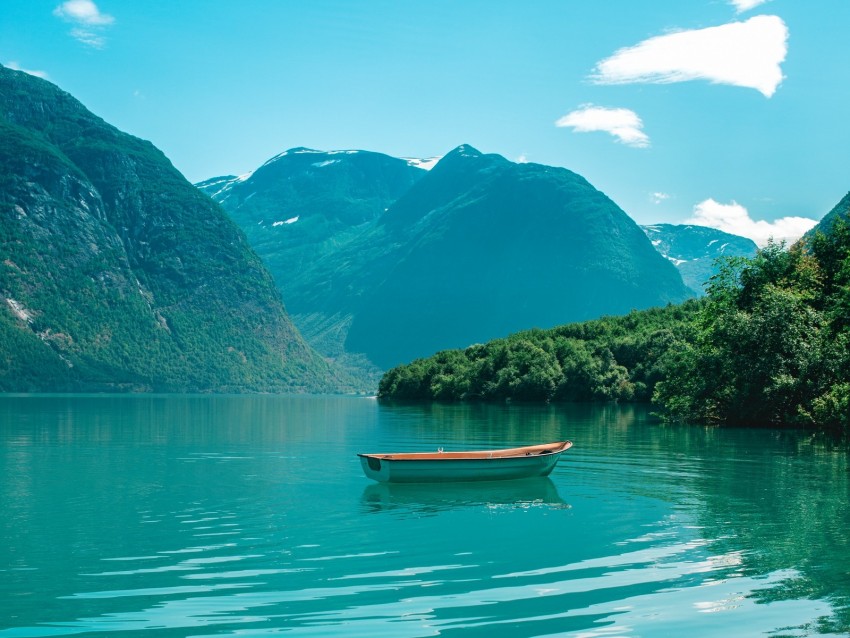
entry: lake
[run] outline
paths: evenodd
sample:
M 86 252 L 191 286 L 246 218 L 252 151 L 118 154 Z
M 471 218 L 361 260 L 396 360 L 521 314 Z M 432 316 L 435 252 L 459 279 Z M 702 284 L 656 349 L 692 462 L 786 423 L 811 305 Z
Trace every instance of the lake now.
M 659 425 L 644 408 L 629 406 L 388 406 L 366 398 L 249 396 L 5 396 L 0 400 L 0 638 L 89 634 L 163 636 L 482 636 L 799 636 L 850 633 L 850 479 L 847 450 L 804 433 Z M 564 439 L 575 441 L 549 478 L 486 484 L 386 486 L 366 480 L 355 452 L 427 451 L 511 446 Z

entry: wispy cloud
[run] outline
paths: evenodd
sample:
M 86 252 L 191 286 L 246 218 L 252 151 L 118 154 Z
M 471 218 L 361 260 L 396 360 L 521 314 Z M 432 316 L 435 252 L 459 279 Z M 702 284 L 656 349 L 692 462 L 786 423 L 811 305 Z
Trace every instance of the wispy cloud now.
M 729 204 L 722 204 L 711 198 L 695 205 L 692 217 L 684 221 L 685 224 L 707 226 L 752 239 L 760 247 L 765 246 L 770 238 L 779 241 L 794 242 L 817 224 L 816 220 L 808 218 L 792 216 L 777 219 L 772 222 L 752 219 L 747 209 L 734 201 Z
M 80 28 L 73 28 L 70 32 L 71 35 L 80 42 L 90 47 L 100 49 L 104 48 L 106 44 L 106 37 L 101 33 L 92 29 Z
M 761 14 L 743 22 L 735 22 L 705 29 L 680 31 L 648 39 L 632 47 L 622 49 L 596 65 L 592 80 L 600 84 L 652 83 L 672 83 L 701 79 L 716 83 L 756 89 L 768 98 L 772 96 L 783 79 L 781 65 L 787 54 L 788 29 L 780 17 Z
M 633 111 L 623 108 L 609 108 L 587 104 L 567 114 L 558 119 L 555 124 L 559 127 L 569 127 L 575 132 L 606 132 L 615 137 L 617 141 L 632 147 L 644 148 L 650 145 L 649 137 L 642 131 L 643 123 L 639 116 Z
M 10 69 L 24 72 L 31 75 L 44 79 L 48 79 L 49 77 L 47 72 L 38 70 L 27 69 L 20 66 L 18 62 L 14 61 L 5 62 L 5 66 Z
M 70 32 L 71 36 L 86 45 L 95 48 L 103 48 L 106 43 L 104 30 L 115 22 L 113 16 L 102 13 L 92 0 L 67 0 L 54 9 L 53 15 L 63 19 L 75 25 Z
M 742 13 L 750 10 L 756 7 L 769 1 L 770 0 L 728 0 L 730 4 L 735 7 L 737 13 Z
M 659 204 L 665 200 L 670 199 L 671 195 L 667 193 L 661 192 L 654 192 L 649 195 L 650 201 L 655 204 Z

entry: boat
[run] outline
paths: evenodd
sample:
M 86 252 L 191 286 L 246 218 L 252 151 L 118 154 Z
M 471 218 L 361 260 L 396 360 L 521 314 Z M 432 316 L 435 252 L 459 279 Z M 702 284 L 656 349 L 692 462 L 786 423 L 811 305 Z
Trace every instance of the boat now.
M 436 452 L 380 453 L 358 453 L 364 473 L 367 477 L 379 482 L 394 483 L 411 483 L 473 481 L 489 481 L 547 476 L 551 473 L 562 453 L 574 445 L 570 440 L 551 443 L 505 449 L 466 451 L 445 451 L 441 448 Z

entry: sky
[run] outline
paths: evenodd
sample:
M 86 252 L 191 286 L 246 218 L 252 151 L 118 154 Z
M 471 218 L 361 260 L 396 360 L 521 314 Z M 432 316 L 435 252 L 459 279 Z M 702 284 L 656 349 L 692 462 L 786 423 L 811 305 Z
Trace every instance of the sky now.
M 570 168 L 609 196 L 639 224 L 692 222 L 750 237 L 763 246 L 770 237 L 793 241 L 825 214 L 850 190 L 845 154 L 850 145 L 850 58 L 845 45 L 850 23 L 848 0 L 517 0 L 363 0 L 176 0 L 0 0 L 0 64 L 44 77 L 79 99 L 87 108 L 120 129 L 156 144 L 190 181 L 249 172 L 285 149 L 301 146 L 323 150 L 366 149 L 400 157 L 440 157 L 462 143 L 514 160 Z

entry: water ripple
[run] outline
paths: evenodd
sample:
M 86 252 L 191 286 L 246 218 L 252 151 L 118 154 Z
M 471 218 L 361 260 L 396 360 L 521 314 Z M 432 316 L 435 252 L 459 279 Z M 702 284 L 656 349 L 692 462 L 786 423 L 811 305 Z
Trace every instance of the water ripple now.
M 50 433 L 4 453 L 16 470 L 0 490 L 0 506 L 13 514 L 0 522 L 0 638 L 28 638 L 84 634 L 166 636 L 314 636 L 512 638 L 543 636 L 803 636 L 847 629 L 848 517 L 847 457 L 825 450 L 801 461 L 799 440 L 757 432 L 664 428 L 628 419 L 629 408 L 605 410 L 597 421 L 567 418 L 568 408 L 446 407 L 383 409 L 369 401 L 369 419 L 361 420 L 357 401 L 329 404 L 346 408 L 306 412 L 250 411 L 252 404 L 275 405 L 278 398 L 234 400 L 226 421 L 186 427 L 173 445 L 137 445 L 139 426 L 115 433 L 94 413 L 95 426 L 79 445 L 53 445 Z M 504 447 L 515 439 L 557 440 L 564 430 L 579 442 L 548 479 L 490 485 L 390 486 L 368 484 L 353 453 L 361 448 L 400 449 L 458 443 Z M 242 409 L 266 423 L 238 417 Z M 196 414 L 194 401 L 180 415 Z

